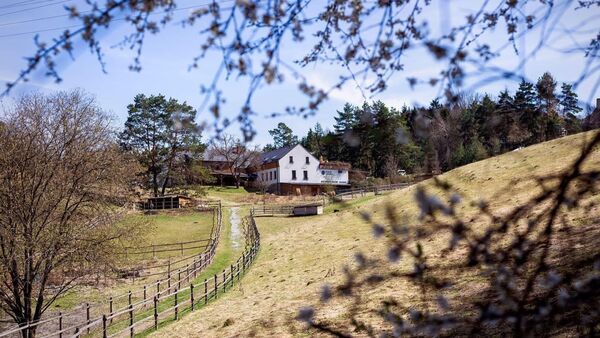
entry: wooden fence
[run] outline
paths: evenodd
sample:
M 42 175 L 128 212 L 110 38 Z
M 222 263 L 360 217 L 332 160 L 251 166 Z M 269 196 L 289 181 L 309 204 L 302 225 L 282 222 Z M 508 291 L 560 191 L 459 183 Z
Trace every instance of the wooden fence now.
M 82 308 L 85 314 L 83 323 L 65 325 L 66 314 L 60 313 L 56 316 L 48 318 L 0 333 L 0 337 L 15 336 L 22 336 L 22 331 L 34 327 L 45 327 L 43 331 L 38 330 L 36 337 L 61 337 L 100 336 L 105 337 L 130 336 L 147 330 L 156 329 L 160 323 L 178 319 L 183 311 L 190 311 L 217 298 L 219 294 L 228 290 L 241 278 L 255 258 L 260 246 L 260 236 L 252 215 L 244 219 L 244 233 L 246 241 L 246 248 L 241 257 L 227 269 L 209 279 L 194 284 L 197 275 L 212 263 L 220 237 L 222 220 L 222 212 L 220 202 L 215 206 L 215 221 L 217 226 L 211 235 L 212 239 L 208 249 L 193 259 L 193 263 L 188 263 L 184 269 L 178 269 L 175 274 L 170 270 L 166 272 L 167 277 L 145 286 L 135 292 L 130 291 L 124 294 L 110 297 L 108 301 L 108 307 L 95 316 L 90 315 L 92 307 L 88 304 L 84 304 Z M 54 332 L 47 327 L 54 324 Z
M 251 212 L 252 216 L 258 217 L 263 216 L 286 216 L 293 215 L 294 207 L 293 205 L 263 205 L 261 206 L 256 206 L 251 208 Z
M 358 188 L 339 190 L 333 198 L 339 201 L 346 199 L 351 199 L 364 196 L 369 193 L 373 193 L 376 195 L 386 191 L 401 189 L 407 187 L 411 185 L 410 183 L 397 183 L 399 184 L 394 184 L 375 186 L 369 186 Z

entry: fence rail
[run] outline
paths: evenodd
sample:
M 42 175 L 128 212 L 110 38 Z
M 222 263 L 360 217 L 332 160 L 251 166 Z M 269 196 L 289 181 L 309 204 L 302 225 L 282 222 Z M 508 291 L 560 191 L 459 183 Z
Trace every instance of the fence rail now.
M 138 290 L 110 297 L 106 303 L 108 309 L 99 309 L 100 315 L 92 317 L 91 312 L 92 306 L 84 303 L 79 310 L 85 313 L 83 322 L 68 325 L 64 325 L 68 314 L 63 313 L 18 327 L 1 332 L 0 337 L 15 336 L 26 336 L 31 333 L 32 328 L 39 329 L 42 325 L 47 326 L 54 322 L 56 326 L 55 331 L 45 330 L 35 334 L 40 337 L 55 337 L 78 336 L 97 333 L 101 333 L 103 337 L 114 336 L 120 332 L 108 334 L 125 321 L 130 321 L 129 329 L 133 336 L 135 326 L 149 321 L 149 318 L 143 318 L 134 323 L 134 314 L 137 309 L 138 315 L 140 310 L 149 310 L 154 306 L 155 312 L 160 304 L 173 299 L 177 302 L 178 296 L 194 287 L 191 283 L 195 280 L 199 272 L 203 271 L 213 261 L 221 232 L 222 220 L 222 214 L 221 203 L 217 201 L 210 204 L 213 211 L 213 229 L 211 233 L 211 238 L 206 250 L 202 253 L 191 256 L 192 262 L 177 268 L 169 263 L 167 271 L 154 274 L 149 274 L 144 277 L 160 274 L 167 276 L 153 283 L 144 285 Z M 240 259 L 247 260 L 249 254 L 253 261 L 256 252 L 246 250 Z M 215 291 L 221 284 L 226 283 L 225 279 L 218 284 L 215 274 Z M 209 294 L 202 294 L 207 301 L 214 297 Z M 239 258 L 235 266 L 240 269 Z M 258 232 L 252 219 L 254 231 Z M 185 287 L 185 284 L 190 284 L 190 287 Z M 177 262 L 184 261 L 187 257 Z
M 294 205 L 262 205 L 264 206 L 251 207 L 251 214 L 256 217 L 265 216 L 282 216 L 293 215 L 294 209 Z
M 365 196 L 368 193 L 373 193 L 376 195 L 382 192 L 400 189 L 410 186 L 412 184 L 406 183 L 397 183 L 399 184 L 394 184 L 375 186 L 368 186 L 360 188 L 355 188 L 349 189 L 339 190 L 334 197 L 335 200 L 353 199 L 353 198 Z

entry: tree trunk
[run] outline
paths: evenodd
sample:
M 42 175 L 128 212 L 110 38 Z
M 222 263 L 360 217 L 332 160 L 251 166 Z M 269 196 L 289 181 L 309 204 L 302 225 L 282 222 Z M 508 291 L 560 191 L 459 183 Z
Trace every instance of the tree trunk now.
M 154 197 L 158 197 L 158 173 L 156 169 L 153 169 L 152 173 L 153 175 L 153 185 Z
M 169 178 L 168 173 L 163 182 L 163 183 L 161 191 L 161 196 L 164 196 L 165 194 L 166 188 Z
M 22 330 L 21 332 L 21 336 L 24 338 L 35 338 L 36 334 L 36 330 L 37 328 L 35 325 L 34 327 L 30 327 Z

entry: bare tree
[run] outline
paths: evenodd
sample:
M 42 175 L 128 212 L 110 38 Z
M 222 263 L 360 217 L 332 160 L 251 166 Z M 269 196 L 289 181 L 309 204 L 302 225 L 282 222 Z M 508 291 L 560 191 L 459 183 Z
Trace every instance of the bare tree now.
M 129 195 L 128 181 L 135 170 L 121 156 L 109 125 L 110 120 L 95 103 L 93 99 L 79 90 L 48 95 L 34 94 L 21 98 L 12 110 L 5 113 L 0 135 L 0 308 L 20 326 L 24 337 L 34 337 L 36 329 L 35 323 L 56 299 L 91 274 L 100 273 L 111 264 L 116 247 L 128 236 L 136 236 L 136 230 L 118 225 L 119 205 L 126 203 Z
M 212 141 L 207 152 L 210 157 L 219 157 L 224 162 L 226 162 L 228 169 L 235 181 L 236 187 L 240 187 L 241 176 L 244 172 L 246 168 L 254 166 L 259 156 L 259 152 L 257 147 L 249 148 L 239 139 L 235 138 L 231 135 L 227 134 L 222 134 L 219 138 Z

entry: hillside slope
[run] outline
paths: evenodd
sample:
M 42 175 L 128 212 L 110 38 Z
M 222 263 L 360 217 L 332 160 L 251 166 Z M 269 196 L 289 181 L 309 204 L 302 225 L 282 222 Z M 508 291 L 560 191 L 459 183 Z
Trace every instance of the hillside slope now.
M 377 218 L 381 218 L 386 204 L 392 204 L 408 222 L 415 217 L 417 210 L 414 201 L 416 186 L 370 199 L 364 203 L 359 203 L 340 212 L 319 216 L 300 218 L 258 218 L 257 222 L 262 236 L 262 247 L 258 259 L 239 285 L 216 302 L 155 333 L 155 336 L 205 337 L 210 336 L 228 337 L 237 336 L 306 336 L 302 326 L 293 319 L 300 307 L 317 303 L 320 287 L 325 283 L 336 284 L 343 280 L 343 264 L 352 264 L 354 254 L 358 251 L 368 254 L 383 251 L 383 244 L 373 238 L 370 227 L 362 221 L 359 212 L 366 211 L 371 213 Z M 492 211 L 505 212 L 524 201 L 539 189 L 532 177 L 557 173 L 568 166 L 577 156 L 582 142 L 590 137 L 591 133 L 583 133 L 540 144 L 458 168 L 441 176 L 450 183 L 468 200 L 476 201 L 482 199 L 489 201 Z M 600 253 L 593 240 L 582 240 L 583 236 L 590 238 L 599 235 L 598 226 L 600 211 L 597 206 L 589 212 L 570 215 L 574 223 L 582 228 L 572 233 L 572 241 L 568 241 L 573 256 Z M 365 302 L 377 302 L 387 296 L 393 296 L 409 302 L 419 299 L 413 291 L 401 285 L 387 284 L 365 295 Z M 342 303 L 333 303 L 323 316 L 334 321 L 345 316 Z M 453 296 L 459 297 L 478 292 L 479 280 L 475 278 L 461 281 L 464 286 L 462 293 Z M 436 255 L 435 251 L 447 243 L 447 239 L 433 238 L 423 247 L 426 254 Z M 600 168 L 600 151 L 596 150 L 585 166 L 591 168 Z M 460 212 L 466 216 L 473 212 L 474 208 L 465 203 Z M 424 181 L 421 185 L 432 189 L 432 182 Z

